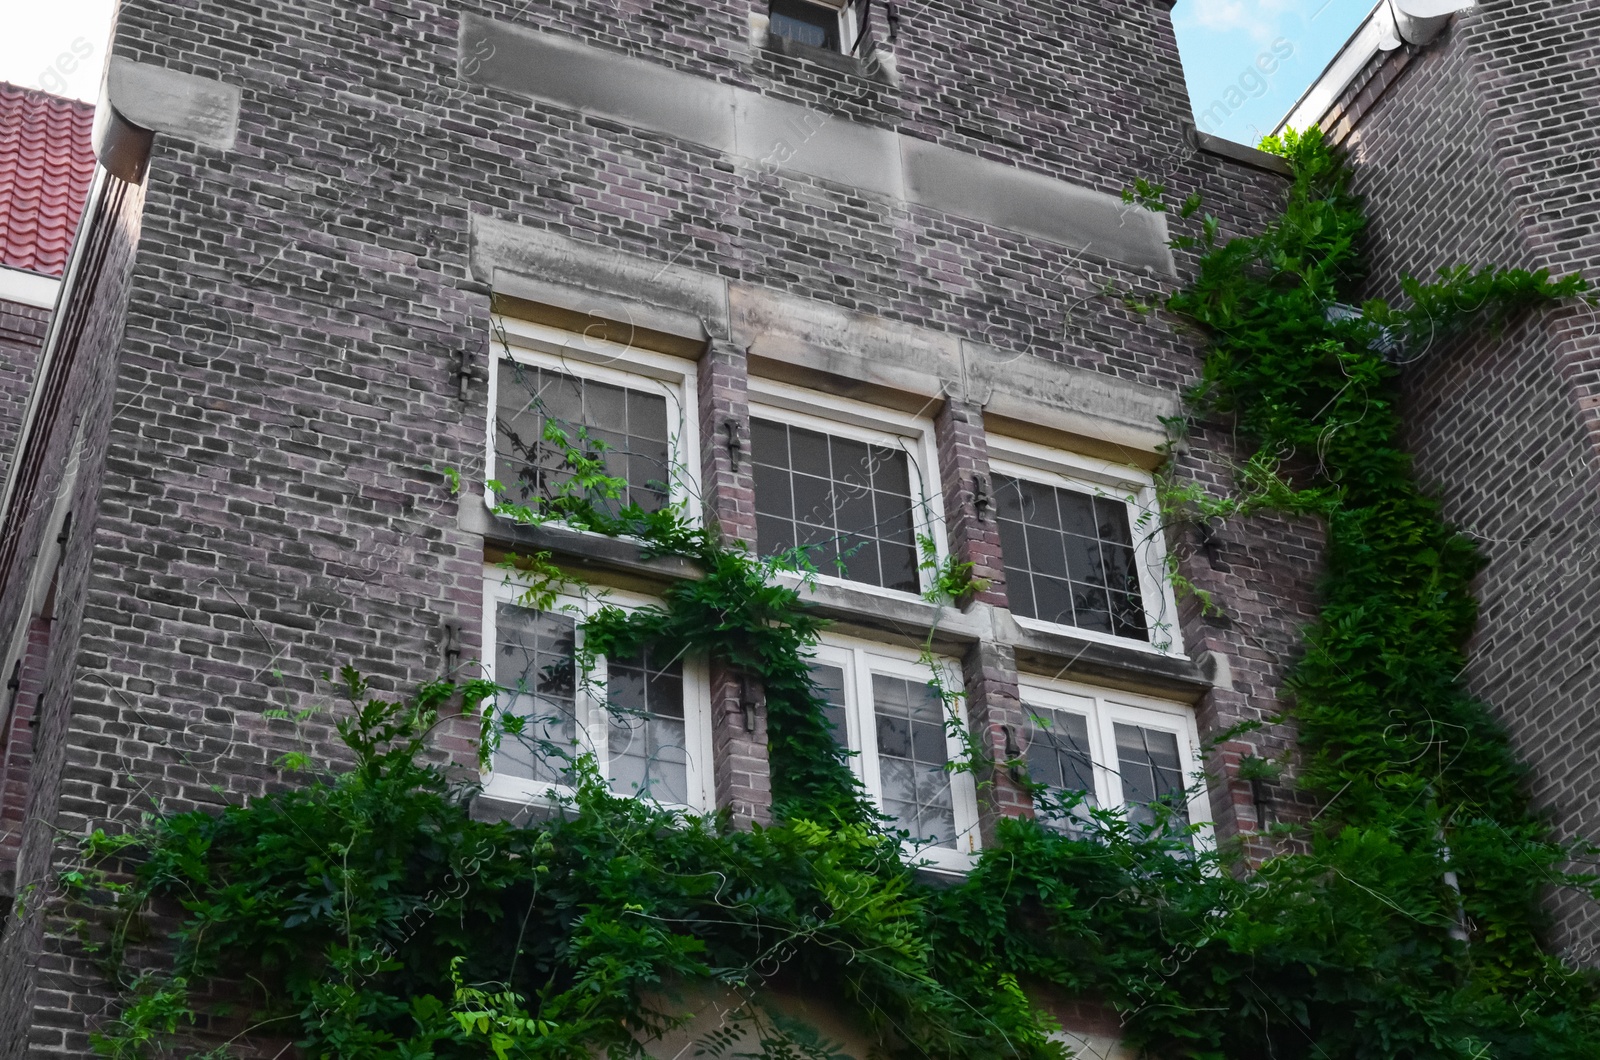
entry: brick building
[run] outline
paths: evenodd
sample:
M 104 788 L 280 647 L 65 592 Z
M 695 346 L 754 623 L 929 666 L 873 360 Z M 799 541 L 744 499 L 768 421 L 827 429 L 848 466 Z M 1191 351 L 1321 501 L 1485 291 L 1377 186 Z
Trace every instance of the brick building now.
M 94 111 L 90 105 L 0 83 L 0 437 L 9 461 L 28 403 L 29 393 L 74 235 L 96 166 L 90 135 Z M 6 822 L 0 841 L 0 878 L 9 894 L 29 784 L 31 757 L 31 719 L 42 675 L 37 667 L 26 671 L 16 660 L 8 673 L 4 708 L 0 710 L 0 818 Z M 40 647 L 49 634 L 48 620 L 31 623 L 19 635 L 35 648 L 26 658 L 41 659 Z M 52 608 L 43 604 L 35 610 L 48 615 Z
M 928 641 L 965 686 L 968 729 L 999 757 L 1025 753 L 1039 775 L 1137 813 L 1163 797 L 1222 840 L 1267 850 L 1261 818 L 1295 812 L 1290 791 L 1237 777 L 1240 757 L 1289 758 L 1293 734 L 1273 724 L 1208 751 L 1207 734 L 1278 715 L 1280 679 L 1312 610 L 1320 533 L 1313 521 L 1259 517 L 1204 534 L 1152 523 L 1153 477 L 1199 360 L 1190 340 L 1124 302 L 1179 283 L 1194 260 L 1169 246 L 1168 216 L 1128 207 L 1119 193 L 1141 177 L 1205 196 L 1226 234 L 1253 229 L 1282 194 L 1278 161 L 1194 132 L 1165 2 L 836 6 L 804 0 L 612 0 L 586 5 L 477 0 L 374 5 L 126 0 L 120 8 L 94 137 L 99 169 L 0 503 L 0 626 L 26 631 L 49 599 L 49 638 L 13 638 L 5 665 L 41 674 L 34 766 L 15 870 L 21 902 L 0 943 L 0 1037 L 6 1056 L 84 1054 L 108 993 L 49 900 L 53 873 L 90 829 L 127 827 L 142 814 L 237 802 L 284 782 L 283 753 L 339 754 L 330 723 L 269 717 L 319 701 L 323 674 L 348 662 L 397 692 L 443 674 L 480 673 L 538 693 L 547 737 L 592 748 L 618 788 L 762 821 L 770 802 L 760 696 L 696 661 L 611 660 L 637 694 L 634 725 L 611 725 L 577 694 L 536 684 L 572 652 L 573 613 L 521 608 L 495 562 L 512 552 L 543 551 L 620 601 L 646 601 L 689 571 L 617 540 L 497 518 L 481 485 L 493 477 L 515 501 L 546 489 L 553 473 L 544 428 L 582 429 L 611 444 L 611 468 L 642 504 L 676 502 L 759 551 L 813 545 L 822 573 L 808 597 L 833 623 L 815 669 L 872 795 L 918 835 L 933 871 L 959 872 L 1003 815 L 1032 813 L 1026 792 L 1001 776 L 981 801 L 967 776 L 948 773 L 916 646 Z M 562 776 L 547 760 L 507 750 L 484 779 L 485 812 L 525 814 Z M 919 538 L 992 583 L 960 609 L 926 603 Z M 1179 444 L 1179 472 L 1221 489 L 1232 481 L 1228 433 L 1202 422 Z M 1227 617 L 1175 600 L 1162 571 L 1169 551 Z M 1078 1013 L 1083 1036 L 1115 1031 Z
M 1488 562 L 1476 588 L 1482 608 L 1468 677 L 1473 691 L 1499 710 L 1530 773 L 1531 787 L 1565 839 L 1600 837 L 1600 681 L 1595 651 L 1600 625 L 1600 381 L 1593 310 L 1579 306 L 1517 322 L 1503 335 L 1435 343 L 1407 366 L 1407 423 L 1421 481 L 1444 500 L 1446 516 L 1477 540 Z M 1600 158 L 1600 3 L 1517 1 L 1482 3 L 1449 21 L 1397 25 L 1381 5 L 1286 121 L 1298 127 L 1318 123 L 1349 150 L 1369 206 L 1373 297 L 1397 298 L 1403 273 L 1427 279 L 1444 267 L 1502 265 L 1595 277 L 1600 260 L 1600 180 L 1594 165 Z M 1562 926 L 1556 944 L 1577 964 L 1600 963 L 1600 908 L 1567 890 L 1551 893 Z

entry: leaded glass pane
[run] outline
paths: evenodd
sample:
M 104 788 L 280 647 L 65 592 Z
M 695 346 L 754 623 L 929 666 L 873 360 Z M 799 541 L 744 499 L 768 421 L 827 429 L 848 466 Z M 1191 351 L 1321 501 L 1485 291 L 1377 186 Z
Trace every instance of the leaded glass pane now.
M 1177 737 L 1172 733 L 1119 722 L 1114 725 L 1118 765 L 1129 821 L 1150 826 L 1157 822 L 1153 807 L 1159 803 L 1169 808 L 1171 820 L 1178 827 L 1188 826 L 1187 800 Z
M 929 683 L 876 673 L 872 674 L 880 776 L 884 811 L 915 839 L 951 848 L 956 845 L 954 809 L 948 762 L 943 701 Z
M 1016 615 L 1148 641 L 1148 621 L 1142 599 L 1127 503 L 1119 500 L 996 474 L 994 479 L 998 520 L 1010 608 Z
M 683 675 L 681 661 L 675 659 L 660 665 L 648 651 L 630 659 L 608 660 L 606 681 L 608 728 L 607 743 L 610 783 L 618 793 L 646 796 L 668 804 L 689 804 Z
M 1049 788 L 1049 795 L 1038 803 L 1039 820 L 1048 826 L 1075 832 L 1096 802 L 1092 756 L 1089 743 L 1088 720 L 1085 716 L 1063 711 L 1029 708 L 1030 720 L 1026 761 L 1030 779 Z
M 666 396 L 642 383 L 640 388 L 619 386 L 502 358 L 498 366 L 495 451 L 496 477 L 506 488 L 506 499 L 519 504 L 534 504 L 560 496 L 573 478 L 567 448 L 579 449 L 585 458 L 602 461 L 606 474 L 626 481 L 621 497 L 604 503 L 616 509 L 633 502 L 650 512 L 668 504 L 670 475 L 670 427 Z M 550 426 L 562 433 L 565 443 L 545 437 Z
M 910 492 L 910 459 L 903 450 L 836 437 L 812 430 L 758 419 L 751 422 L 758 543 L 763 554 L 772 555 L 796 546 L 803 547 L 819 571 L 865 583 L 911 592 L 919 591 L 915 504 Z
M 502 740 L 492 764 L 496 772 L 534 781 L 564 783 L 573 757 L 578 753 L 580 732 L 576 712 L 576 685 L 574 665 L 576 622 L 571 616 L 534 611 L 507 603 L 499 603 L 496 612 L 495 682 L 512 697 L 506 710 L 521 720 L 522 732 L 509 732 Z

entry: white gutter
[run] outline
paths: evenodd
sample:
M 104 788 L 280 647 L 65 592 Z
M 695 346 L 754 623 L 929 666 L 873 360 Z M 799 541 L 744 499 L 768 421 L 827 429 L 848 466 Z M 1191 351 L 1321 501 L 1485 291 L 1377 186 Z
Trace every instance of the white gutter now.
M 1474 6 L 1474 0 L 1390 0 L 1399 33 L 1407 43 L 1419 46 L 1429 43 L 1441 33 L 1453 15 Z
M 1274 134 L 1281 134 L 1287 127 L 1299 132 L 1318 123 L 1351 82 L 1364 70 L 1375 55 L 1398 48 L 1402 43 L 1388 0 L 1379 1 L 1352 36 L 1274 129 Z
M 1431 43 L 1442 32 L 1453 15 L 1473 7 L 1475 0 L 1380 0 L 1351 38 L 1273 130 L 1276 135 L 1289 128 L 1299 132 L 1317 123 L 1378 53 L 1396 50 L 1404 43 L 1419 47 Z

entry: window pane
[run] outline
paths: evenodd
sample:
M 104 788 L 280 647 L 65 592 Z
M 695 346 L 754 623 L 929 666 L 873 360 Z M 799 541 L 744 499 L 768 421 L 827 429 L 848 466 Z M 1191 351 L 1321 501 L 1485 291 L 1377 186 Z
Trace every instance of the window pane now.
M 787 428 L 783 425 L 753 419 L 750 427 L 752 451 L 752 458 L 755 462 L 781 468 L 789 467 Z
M 571 477 L 564 450 L 569 446 L 583 450 L 586 456 L 604 459 L 608 474 L 626 480 L 627 488 L 613 506 L 637 503 L 649 511 L 665 507 L 670 473 L 668 402 L 662 393 L 599 382 L 502 358 L 498 367 L 495 452 L 497 477 L 507 488 L 508 500 L 526 504 L 558 496 Z M 546 425 L 553 425 L 566 438 L 566 445 L 544 439 Z
M 1127 504 L 1122 500 L 995 475 L 1000 537 L 1010 605 L 1013 614 L 1144 640 L 1150 639 L 1140 587 Z
M 506 603 L 497 604 L 494 681 L 512 697 L 507 711 L 524 720 L 522 733 L 506 733 L 492 763 L 495 771 L 511 776 L 545 782 L 564 782 L 573 756 L 577 753 L 580 733 L 577 719 L 574 657 L 576 622 L 570 616 L 538 612 Z
M 810 46 L 839 51 L 839 16 L 833 9 L 801 0 L 772 0 L 770 8 L 770 29 L 773 34 Z
M 620 793 L 647 796 L 664 803 L 688 804 L 687 763 L 682 666 L 677 659 L 662 667 L 647 653 L 633 658 L 608 662 L 606 683 L 608 723 L 607 755 L 611 784 Z
M 813 662 L 809 667 L 812 680 L 818 692 L 824 698 L 823 717 L 833 731 L 836 742 L 842 747 L 848 747 L 849 743 L 845 691 L 845 673 L 842 668 Z
M 828 449 L 827 436 L 815 431 L 792 427 L 789 429 L 790 441 L 790 456 L 793 470 L 803 474 L 810 474 L 826 479 L 831 478 L 831 468 Z
M 950 777 L 945 768 L 948 759 L 944 706 L 936 692 L 927 683 L 874 673 L 873 684 L 880 777 L 885 813 L 894 818 L 898 826 L 907 830 L 916 841 L 930 840 L 941 846 L 954 847 L 956 839 Z
M 1120 723 L 1114 725 L 1119 769 L 1129 820 L 1149 826 L 1157 821 L 1152 806 L 1159 802 L 1170 808 L 1172 820 L 1180 828 L 1189 823 L 1177 737 L 1173 733 Z
M 1039 804 L 1039 821 L 1047 826 L 1073 831 L 1079 828 L 1089 809 L 1095 806 L 1093 766 L 1088 739 L 1088 720 L 1085 716 L 1056 710 L 1039 710 L 1029 707 L 1030 723 L 1026 760 L 1030 779 L 1049 788 L 1054 800 L 1048 797 Z M 1069 811 L 1064 808 L 1067 803 L 1073 804 Z
M 755 489 L 759 549 L 768 556 L 794 544 L 809 548 L 809 559 L 821 573 L 914 593 L 920 586 L 915 538 L 915 512 L 909 490 L 909 459 L 903 451 L 754 419 Z

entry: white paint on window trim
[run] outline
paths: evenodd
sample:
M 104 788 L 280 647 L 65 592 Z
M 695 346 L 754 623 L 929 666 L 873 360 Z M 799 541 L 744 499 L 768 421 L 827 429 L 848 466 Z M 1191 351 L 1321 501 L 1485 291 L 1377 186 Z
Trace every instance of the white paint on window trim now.
M 508 356 L 519 363 L 562 372 L 584 379 L 639 389 L 641 382 L 653 383 L 667 393 L 669 417 L 675 405 L 680 419 L 676 427 L 669 423 L 668 458 L 672 473 L 669 485 L 670 501 L 681 506 L 684 518 L 692 525 L 699 525 L 700 436 L 698 398 L 698 366 L 696 362 L 535 323 L 496 316 L 494 333 L 490 335 L 484 482 L 495 479 L 499 366 Z M 493 490 L 484 485 L 484 502 L 492 512 L 498 502 Z
M 933 676 L 916 650 L 825 634 L 811 656 L 816 663 L 842 668 L 845 674 L 846 714 L 851 767 L 874 802 L 882 809 L 881 773 L 877 754 L 876 723 L 872 692 L 873 673 L 925 682 Z M 948 772 L 954 812 L 957 849 L 908 843 L 906 852 L 913 862 L 926 862 L 929 868 L 944 872 L 961 873 L 971 870 L 982 847 L 975 782 L 971 771 Z M 955 659 L 937 659 L 943 684 L 953 693 L 962 691 L 961 665 Z M 950 761 L 959 761 L 966 752 L 959 739 L 947 732 L 946 748 Z M 967 717 L 958 719 L 964 729 L 968 723 Z M 956 701 L 965 705 L 965 697 Z
M 1034 710 L 1070 713 L 1087 717 L 1098 806 L 1121 809 L 1126 805 L 1115 759 L 1115 726 L 1118 722 L 1176 734 L 1183 775 L 1190 790 L 1186 806 L 1190 823 L 1198 826 L 1194 836 L 1195 847 L 1203 851 L 1214 845 L 1213 823 L 1205 775 L 1199 755 L 1200 741 L 1194 710 L 1187 705 L 1062 679 L 1019 674 L 1019 699 L 1031 718 Z M 1023 733 L 1022 755 L 1026 755 L 1028 733 Z
M 686 785 L 692 802 L 684 805 L 663 804 L 666 808 L 695 813 L 711 813 L 715 808 L 711 704 L 708 662 L 701 658 L 686 656 L 682 660 L 685 723 Z M 481 771 L 483 795 L 497 802 L 546 807 L 573 793 L 568 786 L 494 773 L 492 764 Z M 487 679 L 496 680 L 494 667 L 498 650 L 497 609 L 502 602 L 517 605 L 521 590 L 504 568 L 486 567 L 483 598 L 483 642 L 487 658 L 481 662 Z M 573 706 L 579 720 L 581 750 L 594 752 L 603 776 L 610 772 L 605 744 L 606 718 L 603 702 L 579 681 Z M 555 609 L 572 617 L 579 626 L 574 644 L 582 645 L 581 623 L 606 604 L 632 610 L 660 604 L 656 599 L 617 590 L 605 590 L 602 594 L 562 595 L 557 599 Z M 598 672 L 590 676 L 594 688 L 603 688 L 606 676 L 602 658 Z
M 920 511 L 914 535 L 932 537 L 938 559 L 941 563 L 949 554 L 944 518 L 940 468 L 932 419 L 753 376 L 749 380 L 750 417 L 765 419 L 879 445 L 901 444 L 911 463 L 913 503 Z M 819 569 L 816 578 L 823 583 L 850 587 L 861 591 L 905 600 L 914 594 L 847 579 Z M 922 555 L 918 545 L 919 589 L 928 589 L 931 572 L 921 569 Z M 794 585 L 802 579 L 782 573 L 778 576 Z M 915 495 L 920 485 L 922 496 Z
M 1140 585 L 1151 640 L 1146 641 L 1015 615 L 1014 619 L 1025 628 L 1054 632 L 1068 632 L 1075 636 L 1164 655 L 1186 657 L 1178 617 L 1176 599 L 1166 575 L 1167 553 L 1153 476 L 1141 468 L 1119 464 L 1010 437 L 988 435 L 991 473 L 1101 496 L 1118 494 L 1126 502 Z
M 54 310 L 61 284 L 59 279 L 30 271 L 0 266 L 0 300 L 34 308 Z

